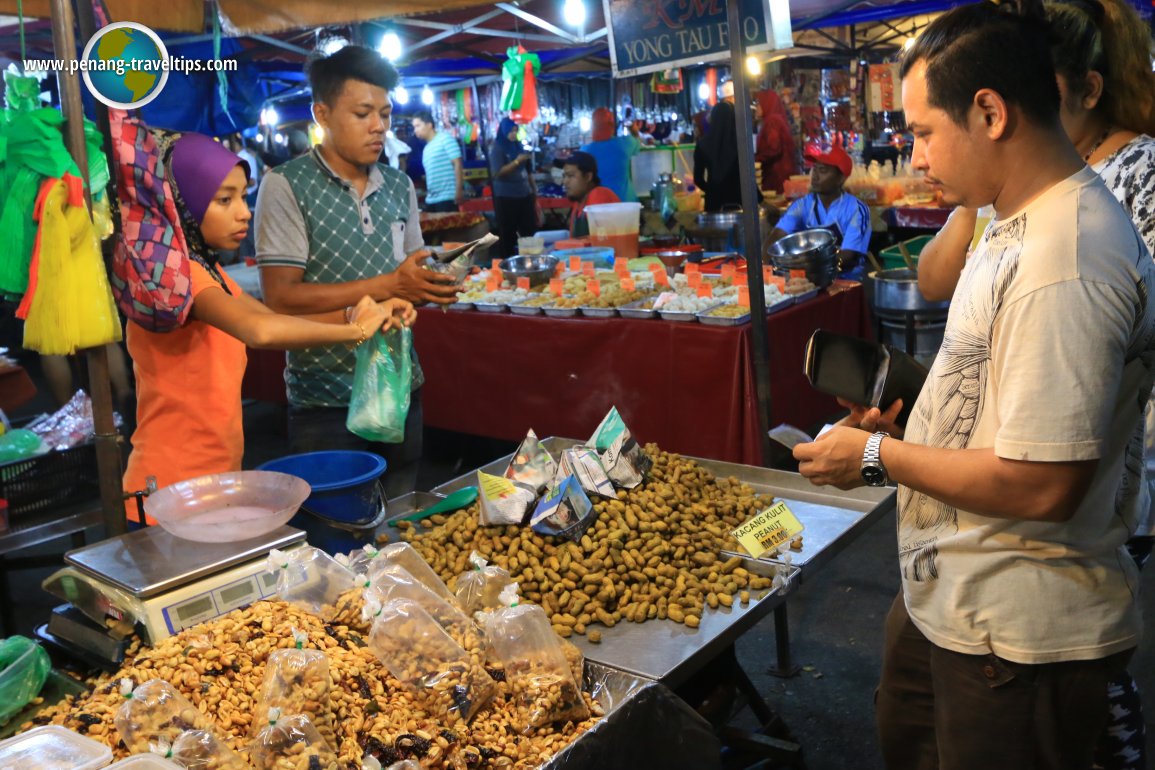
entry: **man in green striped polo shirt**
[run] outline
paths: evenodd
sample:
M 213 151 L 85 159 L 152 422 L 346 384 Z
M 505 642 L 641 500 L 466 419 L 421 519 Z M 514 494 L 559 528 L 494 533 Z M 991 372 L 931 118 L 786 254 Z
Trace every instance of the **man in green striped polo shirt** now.
M 313 116 L 323 130 L 323 142 L 307 153 L 266 173 L 257 202 L 257 253 L 265 302 L 277 312 L 306 315 L 349 307 L 366 293 L 378 300 L 399 296 L 416 304 L 455 302 L 457 288 L 450 277 L 427 271 L 415 189 L 406 174 L 378 162 L 390 124 L 392 105 L 389 93 L 398 83 L 398 72 L 374 50 L 351 45 L 329 56 L 312 61 L 307 69 L 313 95 Z M 382 455 L 389 462 L 384 481 L 390 498 L 414 489 L 422 446 L 421 371 L 415 360 L 411 404 L 402 445 L 367 443 L 344 429 L 356 358 L 351 348 L 339 345 L 289 351 L 286 373 L 291 451 L 304 452 L 332 449 L 366 449 Z

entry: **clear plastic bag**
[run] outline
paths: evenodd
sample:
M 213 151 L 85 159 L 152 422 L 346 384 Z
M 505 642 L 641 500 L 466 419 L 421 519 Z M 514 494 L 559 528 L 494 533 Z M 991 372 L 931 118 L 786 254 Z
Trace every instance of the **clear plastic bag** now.
M 360 601 L 360 586 L 356 575 L 327 554 L 316 548 L 307 546 L 286 552 L 273 549 L 268 556 L 268 571 L 277 574 L 277 597 L 301 609 L 331 621 L 344 609 L 354 611 L 349 607 L 350 601 Z M 360 612 L 358 604 L 355 609 L 356 614 Z
M 371 572 L 375 559 L 380 555 L 380 550 L 371 544 L 366 543 L 361 549 L 352 550 L 348 555 L 337 554 L 334 557 L 340 564 L 359 576 L 367 575 Z
M 51 663 L 47 654 L 35 641 L 23 636 L 14 636 L 0 641 L 0 725 L 5 722 L 21 710 L 38 695 L 46 680 L 51 667 Z
M 456 598 L 449 590 L 444 582 L 433 569 L 409 543 L 394 543 L 383 548 L 370 564 L 369 577 L 375 580 L 376 573 L 390 565 L 396 565 L 402 567 L 412 576 L 436 594 L 452 604 L 456 604 Z
M 370 587 L 366 589 L 366 603 L 372 602 L 379 609 L 392 600 L 401 599 L 412 601 L 421 606 L 426 613 L 441 626 L 455 642 L 479 661 L 484 662 L 486 647 L 483 635 L 480 629 L 458 606 L 455 601 L 451 603 L 431 590 L 401 566 L 393 564 L 378 570 Z
M 552 479 L 557 471 L 557 462 L 540 443 L 534 431 L 530 429 L 518 448 L 504 474 L 505 477 L 531 489 L 536 493 L 542 492 Z
M 211 732 L 202 730 L 192 730 L 182 733 L 171 746 L 171 759 L 188 770 L 251 770 L 248 764 L 226 744 Z
M 503 663 L 507 683 L 512 692 L 517 713 L 516 724 L 523 734 L 555 722 L 585 720 L 589 715 L 589 710 L 582 696 L 579 679 L 575 681 L 569 662 L 544 610 L 537 605 L 516 604 L 516 590 L 507 588 L 502 597 L 511 604 L 486 615 L 486 630 L 497 656 Z
M 304 633 L 294 631 L 297 649 L 278 649 L 269 654 L 250 732 L 252 738 L 262 728 L 260 715 L 266 715 L 272 707 L 279 709 L 281 714 L 303 714 L 308 715 L 327 742 L 336 743 L 328 705 L 328 699 L 332 684 L 328 657 L 318 649 L 303 649 Z
M 266 723 L 258 733 L 249 751 L 251 763 L 259 770 L 339 770 L 337 755 L 316 729 L 307 715 L 301 714 L 282 716 L 278 709 L 271 709 L 268 713 Z
M 468 721 L 498 693 L 497 685 L 480 663 L 470 657 L 418 603 L 405 599 L 395 599 L 385 604 L 373 625 L 369 641 L 370 648 L 391 674 L 413 692 L 434 719 L 449 719 L 455 715 Z
M 412 369 L 412 329 L 405 327 L 399 330 L 377 333 L 357 348 L 352 393 L 349 404 L 346 426 L 349 431 L 365 440 L 400 444 L 404 439 L 405 423 L 410 406 Z
M 455 593 L 459 606 L 470 616 L 477 612 L 495 609 L 501 606 L 500 597 L 501 591 L 514 581 L 508 571 L 495 565 L 490 565 L 478 552 L 473 551 L 469 559 L 474 568 L 459 575 L 455 583 Z
M 157 679 L 150 680 L 133 689 L 131 679 L 121 679 L 121 693 L 126 699 L 115 716 L 114 723 L 121 738 L 130 753 L 148 753 L 151 745 L 172 745 L 181 734 L 189 730 L 208 730 L 211 726 L 208 719 L 170 683 Z

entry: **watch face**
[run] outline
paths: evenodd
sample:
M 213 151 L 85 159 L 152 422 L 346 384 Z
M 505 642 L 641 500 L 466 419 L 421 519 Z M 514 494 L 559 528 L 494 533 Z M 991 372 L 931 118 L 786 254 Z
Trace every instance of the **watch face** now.
M 885 471 L 881 467 L 870 465 L 862 466 L 861 473 L 862 477 L 866 484 L 870 486 L 881 486 L 885 485 L 887 478 Z

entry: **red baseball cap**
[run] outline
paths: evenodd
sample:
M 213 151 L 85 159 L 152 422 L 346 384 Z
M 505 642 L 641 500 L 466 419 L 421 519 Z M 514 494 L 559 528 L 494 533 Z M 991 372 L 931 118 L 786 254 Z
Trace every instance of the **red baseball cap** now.
M 834 145 L 824 152 L 820 146 L 812 144 L 807 147 L 804 153 L 804 159 L 814 162 L 832 166 L 838 169 L 844 177 L 849 177 L 853 169 L 853 162 L 850 156 L 840 146 Z

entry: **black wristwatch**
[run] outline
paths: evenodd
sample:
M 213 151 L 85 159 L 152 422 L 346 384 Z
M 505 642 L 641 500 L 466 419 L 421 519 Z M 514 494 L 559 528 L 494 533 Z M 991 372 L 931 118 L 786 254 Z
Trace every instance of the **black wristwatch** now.
M 866 444 L 861 465 L 861 475 L 863 480 L 868 486 L 877 487 L 885 486 L 889 481 L 886 469 L 881 460 L 880 453 L 880 447 L 883 439 L 890 436 L 887 432 L 876 432 L 870 436 Z

